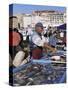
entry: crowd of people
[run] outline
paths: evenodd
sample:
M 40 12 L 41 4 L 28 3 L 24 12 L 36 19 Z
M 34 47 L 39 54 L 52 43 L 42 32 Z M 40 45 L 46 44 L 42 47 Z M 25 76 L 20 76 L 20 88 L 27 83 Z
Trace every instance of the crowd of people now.
M 55 53 L 57 50 L 56 45 L 58 41 L 58 36 L 57 38 L 58 32 L 56 31 L 52 32 L 52 30 L 49 31 L 48 29 L 47 31 L 49 32 L 44 33 L 44 28 L 42 23 L 40 22 L 38 22 L 35 26 L 34 30 L 30 30 L 32 31 L 30 32 L 29 28 L 27 32 L 27 37 L 25 41 L 23 38 L 22 32 L 21 34 L 18 29 L 19 28 L 14 28 L 10 27 L 12 28 L 9 27 L 9 63 L 10 67 L 14 68 L 24 64 L 28 62 L 29 62 L 30 58 L 35 59 L 41 59 L 43 56 L 43 51 L 45 51 L 45 54 L 49 52 L 51 53 Z M 60 34 L 60 38 L 61 36 L 60 40 L 63 40 L 63 43 L 66 45 L 65 39 L 67 38 Z M 10 18 L 13 19 L 13 18 L 14 17 Z M 47 28 L 49 29 L 51 27 Z M 62 38 L 64 39 L 61 39 Z

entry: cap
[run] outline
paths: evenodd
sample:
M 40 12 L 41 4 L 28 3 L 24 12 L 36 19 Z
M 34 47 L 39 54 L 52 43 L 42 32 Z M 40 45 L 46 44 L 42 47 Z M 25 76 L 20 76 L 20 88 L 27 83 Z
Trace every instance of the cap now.
M 40 23 L 38 23 L 34 26 L 36 27 L 34 28 L 39 27 L 43 28 L 43 24 L 39 22 Z

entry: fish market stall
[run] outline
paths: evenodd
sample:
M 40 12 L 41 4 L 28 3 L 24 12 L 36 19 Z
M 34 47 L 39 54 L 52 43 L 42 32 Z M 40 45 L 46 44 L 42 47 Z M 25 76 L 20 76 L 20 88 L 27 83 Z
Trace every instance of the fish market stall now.
M 35 85 L 50 84 L 61 83 L 65 83 L 66 81 L 66 51 L 58 50 L 55 54 L 51 55 L 52 54 L 48 55 L 50 54 L 47 55 L 48 57 L 45 56 L 39 60 L 34 59 L 29 61 L 29 62 L 24 65 L 22 65 L 14 69 L 13 70 L 14 83 L 15 87 L 17 85 Z

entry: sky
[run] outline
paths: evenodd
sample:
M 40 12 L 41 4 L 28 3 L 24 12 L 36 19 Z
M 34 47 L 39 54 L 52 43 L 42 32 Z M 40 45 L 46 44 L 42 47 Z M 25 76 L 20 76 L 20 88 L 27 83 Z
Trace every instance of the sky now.
M 50 6 L 44 5 L 46 6 L 42 5 L 34 5 L 22 4 L 12 4 L 14 5 L 10 5 L 9 10 L 10 16 L 12 12 L 12 7 L 13 9 L 13 15 L 16 14 L 22 13 L 26 13 L 29 14 L 33 12 L 31 11 L 38 10 L 53 10 L 61 12 L 65 12 L 67 10 L 65 9 L 67 8 L 63 7 L 58 6 L 60 7 L 56 6 Z

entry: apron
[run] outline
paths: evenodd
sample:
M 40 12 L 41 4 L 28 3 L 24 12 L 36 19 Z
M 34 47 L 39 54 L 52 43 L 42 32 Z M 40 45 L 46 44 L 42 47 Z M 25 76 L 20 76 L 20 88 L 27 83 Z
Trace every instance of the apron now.
M 38 35 L 42 40 L 40 33 L 39 35 L 37 32 L 34 32 L 31 36 L 30 41 L 29 39 L 30 43 L 29 41 L 30 45 L 30 56 L 34 59 L 40 59 L 42 56 L 42 50 L 43 50 L 41 46 L 38 46 L 32 42 L 32 38 L 34 35 Z

